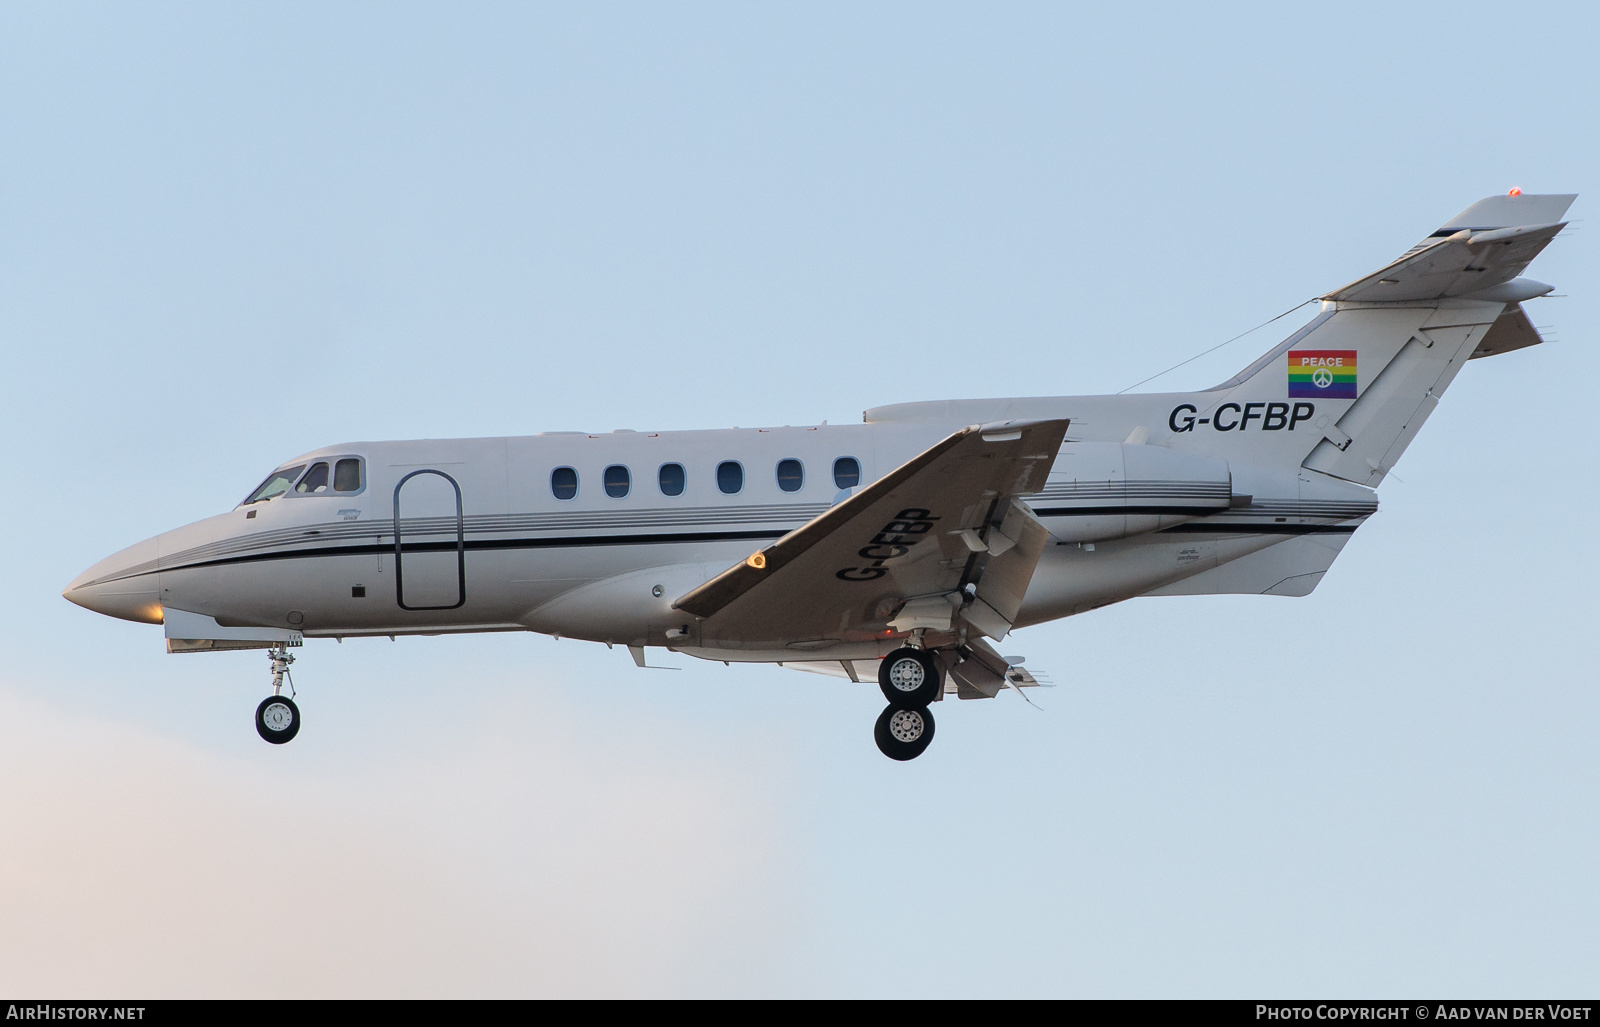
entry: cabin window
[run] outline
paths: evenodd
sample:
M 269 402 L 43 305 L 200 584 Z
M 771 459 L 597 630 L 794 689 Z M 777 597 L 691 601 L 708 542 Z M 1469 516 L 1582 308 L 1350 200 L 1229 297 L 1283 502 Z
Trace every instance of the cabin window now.
M 272 499 L 287 492 L 306 466 L 302 464 L 276 471 L 271 475 L 254 490 L 242 505 L 246 505 Z
M 776 472 L 778 485 L 783 492 L 798 492 L 803 487 L 804 475 L 803 466 L 799 460 L 790 458 L 782 460 L 778 463 Z
M 686 481 L 686 475 L 683 465 L 676 463 L 668 463 L 661 466 L 658 473 L 658 479 L 660 490 L 665 496 L 679 496 L 684 492 Z
M 558 467 L 551 474 L 551 486 L 553 495 L 560 500 L 570 500 L 576 497 L 578 490 L 578 476 L 576 470 L 570 467 Z
M 852 488 L 858 485 L 860 481 L 860 467 L 856 458 L 842 457 L 835 461 L 833 468 L 833 476 L 837 488 L 842 489 Z
M 627 467 L 620 465 L 611 465 L 606 468 L 603 475 L 603 484 L 605 492 L 609 497 L 618 499 L 626 497 L 630 490 L 630 473 Z
M 361 470 L 361 463 L 359 459 L 351 458 L 337 460 L 334 470 L 334 491 L 339 492 L 358 492 L 362 489 Z
M 295 490 L 297 494 L 318 494 L 327 491 L 329 483 L 329 465 L 325 462 L 318 462 L 313 464 L 302 480 L 296 485 Z
M 716 473 L 719 490 L 725 494 L 736 494 L 742 490 L 744 475 L 742 465 L 734 461 L 726 461 L 719 464 Z

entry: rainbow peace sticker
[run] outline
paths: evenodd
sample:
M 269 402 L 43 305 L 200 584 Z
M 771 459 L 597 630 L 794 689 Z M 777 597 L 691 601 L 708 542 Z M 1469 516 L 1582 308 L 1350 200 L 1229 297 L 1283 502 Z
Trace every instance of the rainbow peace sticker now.
M 1357 350 L 1291 350 L 1288 354 L 1288 394 L 1290 398 L 1352 399 L 1357 398 Z

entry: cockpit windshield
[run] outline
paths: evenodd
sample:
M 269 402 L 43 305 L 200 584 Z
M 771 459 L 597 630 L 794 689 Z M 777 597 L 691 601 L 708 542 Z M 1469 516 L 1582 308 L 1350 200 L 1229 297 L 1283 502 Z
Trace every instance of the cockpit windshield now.
M 307 465 L 302 464 L 274 471 L 241 505 L 246 505 L 274 498 L 287 492 Z

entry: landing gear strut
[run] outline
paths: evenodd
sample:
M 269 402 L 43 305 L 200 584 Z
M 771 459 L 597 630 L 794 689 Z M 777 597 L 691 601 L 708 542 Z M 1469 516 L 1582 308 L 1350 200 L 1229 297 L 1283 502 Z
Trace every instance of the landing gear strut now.
M 258 733 L 265 741 L 275 744 L 283 744 L 294 738 L 298 732 L 301 720 L 298 708 L 292 699 L 281 695 L 281 691 L 285 678 L 289 678 L 292 691 L 293 685 L 288 669 L 295 658 L 282 646 L 268 650 L 271 663 L 273 696 L 262 701 L 256 712 L 255 722 Z

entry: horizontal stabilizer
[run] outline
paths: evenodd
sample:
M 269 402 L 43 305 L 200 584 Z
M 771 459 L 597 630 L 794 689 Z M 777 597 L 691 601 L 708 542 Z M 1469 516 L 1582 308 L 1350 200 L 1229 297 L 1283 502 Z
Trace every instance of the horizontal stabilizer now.
M 1494 196 L 1478 202 L 1392 263 L 1321 298 L 1328 300 L 1368 302 L 1418 301 L 1463 296 L 1506 283 L 1517 277 L 1563 227 L 1565 214 L 1576 194 Z
M 1519 194 L 1498 194 L 1476 202 L 1437 231 L 1434 236 L 1441 236 L 1463 230 L 1478 232 L 1530 225 L 1551 224 L 1561 221 L 1578 194 Z

